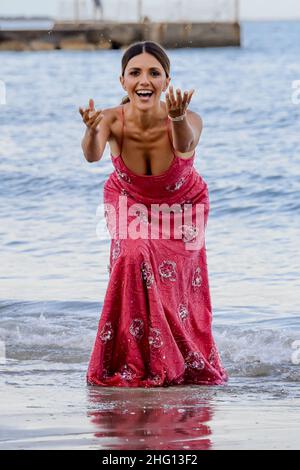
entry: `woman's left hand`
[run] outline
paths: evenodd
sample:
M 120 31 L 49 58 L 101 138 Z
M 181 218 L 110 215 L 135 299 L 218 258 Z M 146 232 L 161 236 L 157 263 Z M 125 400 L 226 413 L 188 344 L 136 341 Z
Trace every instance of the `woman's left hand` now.
M 168 114 L 169 116 L 174 117 L 182 116 L 185 112 L 191 100 L 193 94 L 195 90 L 193 89 L 188 92 L 185 91 L 182 98 L 181 91 L 178 87 L 176 90 L 176 97 L 173 91 L 173 86 L 169 85 L 169 92 L 166 92 L 165 97 L 166 95 L 166 102 Z

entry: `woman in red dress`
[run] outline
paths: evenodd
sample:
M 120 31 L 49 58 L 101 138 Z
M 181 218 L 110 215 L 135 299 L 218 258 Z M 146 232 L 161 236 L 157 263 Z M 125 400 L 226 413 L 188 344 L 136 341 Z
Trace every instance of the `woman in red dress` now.
M 209 211 L 208 186 L 194 166 L 195 152 L 202 130 L 202 120 L 198 114 L 187 109 L 194 90 L 182 93 L 178 88 L 175 94 L 170 83 L 170 62 L 164 49 L 155 42 L 147 41 L 132 44 L 123 54 L 120 82 L 127 95 L 119 106 L 97 111 L 91 99 L 88 108 L 79 110 L 87 127 L 82 146 L 86 161 L 93 162 L 101 159 L 108 141 L 114 170 L 104 184 L 105 218 L 111 238 L 110 253 L 110 276 L 86 377 L 88 385 L 128 387 L 147 387 L 186 384 L 221 385 L 228 381 L 227 371 L 223 368 L 212 334 L 212 309 L 210 297 L 204 235 Z M 160 100 L 161 94 L 169 87 L 165 102 Z M 165 216 L 169 216 L 168 225 L 161 222 Z M 190 216 L 186 222 L 185 214 Z

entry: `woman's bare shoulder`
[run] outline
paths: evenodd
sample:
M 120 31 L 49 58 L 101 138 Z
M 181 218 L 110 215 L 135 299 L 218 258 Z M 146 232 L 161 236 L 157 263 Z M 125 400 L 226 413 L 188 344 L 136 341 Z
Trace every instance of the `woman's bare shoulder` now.
M 112 107 L 103 109 L 102 111 L 105 117 L 106 115 L 111 124 L 115 122 L 117 118 L 121 115 L 119 114 L 122 106 L 120 105 L 118 106 Z
M 120 116 L 121 106 L 114 106 L 116 107 L 111 107 L 102 109 L 102 112 L 104 116 L 104 120 L 106 124 L 109 129 L 109 134 L 108 141 L 114 140 L 117 132 L 115 124 L 117 124 L 117 121 L 120 120 Z
M 187 110 L 187 116 L 190 122 L 191 122 L 197 126 L 198 128 L 202 128 L 203 126 L 203 121 L 201 116 L 196 112 L 192 111 L 188 109 Z
M 103 113 L 106 118 L 109 126 L 109 131 L 110 129 L 109 135 L 108 142 L 111 148 L 111 152 L 114 154 L 118 152 L 117 151 L 114 146 L 117 141 L 118 143 L 120 131 L 121 113 L 122 105 L 118 105 L 118 106 L 111 107 L 109 108 L 103 109 Z

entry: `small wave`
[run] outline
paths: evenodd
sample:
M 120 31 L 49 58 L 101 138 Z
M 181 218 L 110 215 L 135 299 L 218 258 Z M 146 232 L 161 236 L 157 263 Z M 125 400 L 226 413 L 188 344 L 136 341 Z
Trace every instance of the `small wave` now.
M 0 332 L 0 339 L 5 342 L 7 358 L 22 361 L 44 360 L 53 363 L 64 363 L 68 364 L 85 363 L 88 359 L 95 337 L 101 310 L 100 304 L 85 302 L 1 302 L 0 307 L 2 320 Z M 300 367 L 297 363 L 300 358 L 300 330 L 294 318 L 276 318 L 276 321 L 271 319 L 265 323 L 249 319 L 247 324 L 236 325 L 239 321 L 237 315 L 235 321 L 230 317 L 227 324 L 221 324 L 221 319 L 216 315 L 215 319 L 218 323 L 214 330 L 214 336 L 219 349 L 222 360 L 231 373 L 236 376 L 261 377 L 274 375 L 293 382 L 299 381 L 300 375 Z
M 250 327 L 224 327 L 221 332 L 216 335 L 216 341 L 219 346 L 223 361 L 227 368 L 230 375 L 245 377 L 264 377 L 273 376 L 285 381 L 296 382 L 300 382 L 300 333 L 299 329 L 291 328 L 283 328 L 279 319 L 276 327 L 270 328 L 263 328 L 259 323 Z

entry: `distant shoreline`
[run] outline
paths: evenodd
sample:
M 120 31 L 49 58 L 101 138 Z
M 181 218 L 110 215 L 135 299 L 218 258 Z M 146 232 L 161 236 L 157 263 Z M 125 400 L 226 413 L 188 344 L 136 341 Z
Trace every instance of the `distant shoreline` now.
M 0 21 L 26 21 L 30 22 L 35 21 L 54 21 L 52 22 L 60 21 L 60 19 L 58 18 L 53 17 L 49 16 L 0 16 Z M 273 18 L 261 18 L 251 19 L 247 18 L 238 20 L 242 23 L 243 22 L 298 22 L 300 21 L 300 17 L 298 18 L 287 18 L 283 19 Z M 76 21 L 71 19 L 70 17 L 69 21 Z M 94 18 L 90 18 L 91 22 Z M 120 22 L 126 22 L 126 20 Z M 210 21 L 205 21 L 208 22 Z
M 55 18 L 48 16 L 5 16 L 0 16 L 0 21 L 43 21 L 55 21 Z

